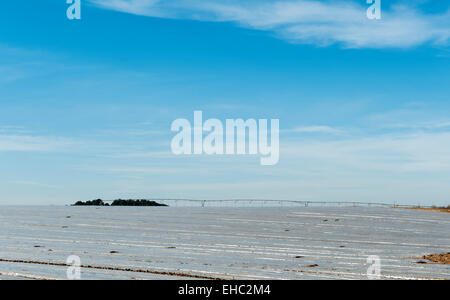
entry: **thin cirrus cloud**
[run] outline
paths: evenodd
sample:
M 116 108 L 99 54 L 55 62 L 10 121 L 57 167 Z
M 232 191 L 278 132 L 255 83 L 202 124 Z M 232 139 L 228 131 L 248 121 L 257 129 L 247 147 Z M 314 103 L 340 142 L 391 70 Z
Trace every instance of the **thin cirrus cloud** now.
M 306 161 L 310 162 L 316 160 L 323 165 L 331 165 L 345 166 L 345 169 L 339 168 L 341 170 L 351 170 L 353 167 L 359 170 L 393 172 L 450 172 L 450 156 L 447 150 L 450 146 L 450 132 L 427 133 L 423 132 L 421 133 L 413 133 L 380 135 L 369 137 L 350 137 L 343 139 L 328 141 L 311 141 L 286 145 L 281 149 L 284 156 L 290 158 L 290 161 Z M 314 169 L 318 166 L 314 164 Z
M 69 149 L 74 145 L 73 141 L 65 138 L 51 137 L 38 136 L 10 134 L 4 134 L 0 136 L 0 151 L 6 151 L 29 152 L 48 152 L 59 151 Z
M 301 127 L 297 127 L 293 129 L 283 131 L 285 132 L 294 133 L 317 133 L 330 134 L 337 135 L 345 133 L 342 130 L 328 126 L 305 126 Z
M 364 5 L 365 1 L 335 1 L 301 0 L 282 1 L 270 0 L 174 0 L 170 1 L 156 0 L 90 0 L 96 5 L 103 8 L 139 15 L 152 17 L 184 19 L 217 22 L 233 22 L 243 27 L 273 32 L 278 36 L 294 43 L 311 44 L 318 46 L 326 46 L 334 44 L 339 44 L 347 48 L 404 48 L 427 44 L 442 45 L 447 46 L 450 39 L 450 11 L 431 14 L 418 10 L 416 6 L 396 5 L 388 9 L 382 9 L 382 20 L 369 20 L 366 16 L 366 11 L 368 7 Z

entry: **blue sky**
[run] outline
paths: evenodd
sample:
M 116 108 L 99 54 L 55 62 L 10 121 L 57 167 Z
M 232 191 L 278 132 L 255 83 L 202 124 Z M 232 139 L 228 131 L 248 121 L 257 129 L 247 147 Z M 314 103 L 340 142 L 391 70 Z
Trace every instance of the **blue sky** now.
M 450 4 L 445 1 L 382 1 L 382 20 L 367 20 L 365 1 L 248 0 L 208 1 L 104 0 L 82 1 L 82 19 L 70 21 L 66 18 L 67 4 L 62 0 L 10 1 L 3 3 L 0 12 L 0 189 L 0 204 L 64 204 L 96 198 L 112 199 L 122 197 L 266 198 L 326 201 L 373 201 L 421 204 L 449 204 L 450 150 Z M 192 119 L 194 110 L 204 110 L 204 118 L 280 118 L 280 163 L 274 167 L 260 166 L 258 157 L 211 156 L 177 157 L 170 153 L 170 123 L 177 118 Z

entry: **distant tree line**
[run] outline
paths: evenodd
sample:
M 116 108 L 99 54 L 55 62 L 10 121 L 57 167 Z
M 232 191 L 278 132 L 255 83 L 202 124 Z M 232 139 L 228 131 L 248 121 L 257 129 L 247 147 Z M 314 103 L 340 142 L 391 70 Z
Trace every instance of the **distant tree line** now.
M 448 207 L 442 206 L 437 206 L 433 205 L 432 208 L 435 209 L 443 209 L 450 210 L 450 205 L 446 206 Z
M 118 199 L 113 201 L 111 205 L 109 203 L 105 203 L 102 199 L 95 199 L 97 200 L 93 200 L 84 202 L 80 201 L 76 202 L 73 206 L 168 206 L 168 205 L 157 203 L 158 202 L 142 199 L 137 199 L 139 200 L 131 199 L 126 200 L 122 199 Z

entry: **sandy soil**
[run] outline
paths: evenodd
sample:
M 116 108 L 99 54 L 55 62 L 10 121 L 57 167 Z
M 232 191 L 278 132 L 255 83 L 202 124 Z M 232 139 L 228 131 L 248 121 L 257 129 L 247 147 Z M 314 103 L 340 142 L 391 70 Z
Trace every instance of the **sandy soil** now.
M 439 212 L 450 213 L 450 208 L 402 208 L 402 209 L 419 210 L 430 211 Z
M 430 261 L 434 263 L 445 264 L 450 264 L 450 251 L 449 253 L 439 254 L 434 254 L 423 256 L 422 259 Z

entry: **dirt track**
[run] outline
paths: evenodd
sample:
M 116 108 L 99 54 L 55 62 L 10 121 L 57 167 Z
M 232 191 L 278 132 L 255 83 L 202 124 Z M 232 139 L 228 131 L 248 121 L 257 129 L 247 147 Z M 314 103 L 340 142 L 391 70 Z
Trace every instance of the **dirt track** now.
M 444 264 L 450 264 L 450 251 L 449 253 L 439 254 L 434 254 L 423 256 L 422 258 L 430 261 L 435 263 Z

